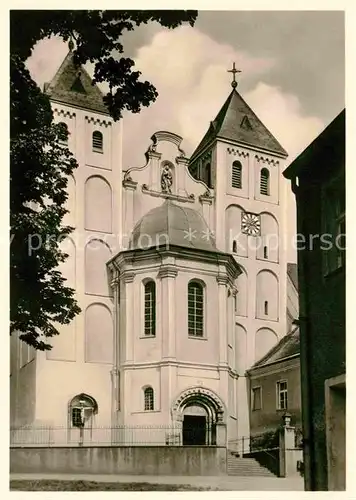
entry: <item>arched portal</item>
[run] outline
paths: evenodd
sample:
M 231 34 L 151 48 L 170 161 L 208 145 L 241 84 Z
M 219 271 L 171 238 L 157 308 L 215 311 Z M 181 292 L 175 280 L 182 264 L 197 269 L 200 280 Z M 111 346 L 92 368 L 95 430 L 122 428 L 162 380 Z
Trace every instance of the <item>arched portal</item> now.
M 182 445 L 189 445 L 198 446 L 207 445 L 217 445 L 217 434 L 216 429 L 217 423 L 224 425 L 225 414 L 224 405 L 218 396 L 207 388 L 196 387 L 187 390 L 180 394 L 172 406 L 172 414 L 174 422 L 181 422 L 182 426 Z

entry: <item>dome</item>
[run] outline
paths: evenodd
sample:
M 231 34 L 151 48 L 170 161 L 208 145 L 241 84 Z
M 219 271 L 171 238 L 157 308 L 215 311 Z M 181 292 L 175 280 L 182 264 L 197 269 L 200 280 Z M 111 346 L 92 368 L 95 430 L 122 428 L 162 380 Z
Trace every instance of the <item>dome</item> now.
M 153 209 L 144 215 L 136 225 L 132 233 L 129 245 L 130 249 L 145 249 L 157 246 L 171 245 L 217 252 L 214 240 L 208 227 L 203 217 L 196 211 L 190 208 L 182 207 L 177 205 L 170 200 L 166 200 L 162 205 Z

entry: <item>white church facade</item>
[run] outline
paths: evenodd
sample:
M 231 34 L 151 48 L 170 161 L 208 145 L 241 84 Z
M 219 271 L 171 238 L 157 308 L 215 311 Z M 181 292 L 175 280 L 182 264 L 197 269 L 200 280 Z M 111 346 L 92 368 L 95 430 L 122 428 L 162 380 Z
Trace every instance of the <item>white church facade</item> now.
M 133 444 L 141 432 L 145 432 L 145 442 L 156 444 L 223 444 L 235 449 L 240 438 L 249 434 L 249 390 L 244 372 L 288 332 L 288 317 L 296 315 L 297 291 L 288 292 L 286 249 L 286 203 L 282 179 L 287 154 L 237 92 L 235 79 L 232 91 L 190 159 L 181 148 L 182 138 L 172 132 L 158 131 L 153 135 L 142 166 L 127 168 L 122 163 L 123 132 L 122 121 L 114 123 L 104 107 L 100 90 L 92 85 L 86 70 L 73 66 L 71 51 L 46 90 L 51 99 L 55 120 L 66 124 L 69 132 L 68 145 L 80 165 L 68 182 L 68 213 L 64 222 L 74 227 L 73 234 L 61 244 L 69 257 L 61 267 L 69 286 L 73 288 L 82 311 L 69 326 L 60 327 L 60 335 L 53 339 L 53 350 L 46 352 L 35 352 L 13 336 L 11 340 L 11 424 L 17 428 L 40 427 L 57 430 L 52 435 L 57 443 L 125 443 L 128 433 Z M 294 297 L 292 308 L 287 303 L 287 296 Z

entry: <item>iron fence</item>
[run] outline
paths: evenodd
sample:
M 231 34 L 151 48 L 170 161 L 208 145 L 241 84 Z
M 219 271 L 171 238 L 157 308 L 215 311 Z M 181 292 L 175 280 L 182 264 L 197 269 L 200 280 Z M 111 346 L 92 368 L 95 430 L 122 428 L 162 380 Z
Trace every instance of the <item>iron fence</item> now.
M 178 445 L 182 444 L 182 429 L 171 426 L 134 426 L 100 427 L 96 426 L 79 428 L 54 426 L 25 426 L 21 427 L 10 427 L 10 447 L 38 446 L 73 446 L 124 445 L 128 446 L 137 445 Z
M 279 449 L 279 431 L 269 431 L 264 433 L 247 436 L 243 436 L 235 440 L 229 441 L 229 447 L 235 452 L 242 456 L 260 452 L 274 451 Z
M 184 444 L 191 445 L 209 446 L 216 444 L 214 428 L 198 429 L 185 428 L 172 425 L 168 426 L 147 425 L 147 426 L 123 426 L 114 427 L 108 426 L 77 427 L 55 426 L 34 426 L 10 427 L 10 447 L 24 447 L 79 446 L 145 446 L 162 446 L 167 445 L 176 446 L 180 446 Z

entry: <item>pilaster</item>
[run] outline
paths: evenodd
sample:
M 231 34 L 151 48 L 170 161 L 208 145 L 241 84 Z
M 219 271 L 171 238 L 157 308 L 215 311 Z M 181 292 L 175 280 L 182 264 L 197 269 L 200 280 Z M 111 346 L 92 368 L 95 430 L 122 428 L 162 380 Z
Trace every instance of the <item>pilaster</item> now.
M 162 358 L 175 359 L 176 355 L 175 342 L 175 315 L 176 301 L 175 279 L 178 274 L 178 272 L 174 264 L 162 265 L 157 276 L 161 281 L 161 297 L 162 325 Z
M 134 182 L 130 176 L 130 175 L 126 176 L 126 174 L 122 183 L 124 189 L 125 201 L 124 206 L 123 223 L 124 237 L 125 235 L 124 241 L 122 241 L 124 248 L 128 246 L 128 239 L 133 227 L 134 219 L 134 193 L 137 188 L 137 182 Z
M 124 362 L 132 362 L 134 358 L 134 314 L 135 314 L 133 305 L 134 299 L 134 279 L 135 275 L 133 272 L 125 271 L 120 275 L 120 279 L 123 283 L 124 291 L 123 296 L 121 302 L 121 314 L 123 314 L 125 319 L 125 327 L 122 333 L 125 340 L 124 355 Z
M 176 303 L 176 278 L 178 274 L 176 267 L 172 262 L 161 266 L 157 277 L 161 280 L 161 296 L 162 352 L 162 360 L 176 360 L 176 339 L 175 341 L 176 329 L 175 313 Z M 162 412 L 166 413 L 169 419 L 169 415 L 171 402 L 175 392 L 176 378 L 177 367 L 168 364 L 161 367 L 161 406 Z
M 186 170 L 188 167 L 189 161 L 190 160 L 184 157 L 177 157 L 176 160 L 176 193 L 183 196 L 186 195 L 186 188 L 185 184 Z

